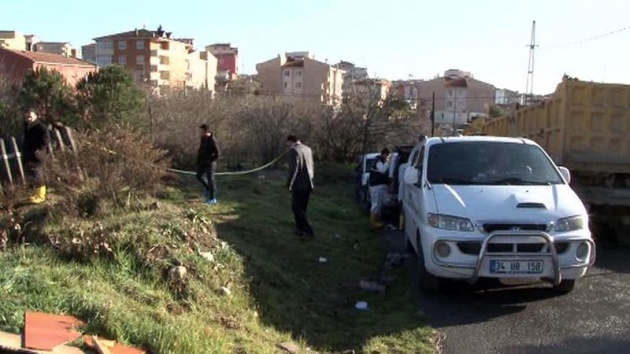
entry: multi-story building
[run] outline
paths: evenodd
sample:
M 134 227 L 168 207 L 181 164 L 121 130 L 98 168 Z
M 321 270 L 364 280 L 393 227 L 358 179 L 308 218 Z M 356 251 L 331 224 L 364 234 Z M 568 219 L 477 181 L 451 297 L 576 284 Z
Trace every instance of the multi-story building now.
M 510 105 L 521 102 L 521 96 L 519 92 L 509 90 L 505 89 L 497 89 L 495 93 L 495 105 Z
M 0 48 L 0 75 L 8 79 L 14 83 L 21 83 L 28 71 L 42 67 L 60 72 L 70 86 L 75 86 L 77 82 L 87 76 L 89 73 L 98 70 L 95 65 L 77 59 L 55 54 L 40 52 L 36 52 L 21 50 L 13 50 L 4 48 Z
M 341 103 L 343 91 L 344 71 L 326 63 L 315 60 L 308 52 L 290 52 L 278 57 L 256 65 L 259 80 L 262 85 L 261 90 L 263 94 L 294 97 L 316 100 L 329 105 L 337 105 Z
M 77 52 L 75 48 L 73 48 L 71 44 L 67 42 L 38 42 L 33 45 L 32 49 L 33 51 L 42 52 L 61 55 L 66 57 L 75 58 L 77 57 Z
M 235 79 L 238 75 L 238 47 L 231 47 L 231 43 L 218 43 L 206 46 L 206 51 L 210 52 L 217 60 L 217 74 L 229 80 Z
M 81 57 L 82 59 L 91 63 L 96 63 L 96 43 L 90 43 L 92 44 L 85 45 L 81 47 Z
M 162 87 L 179 88 L 192 87 L 214 89 L 214 77 L 199 79 L 209 70 L 201 69 L 206 66 L 198 64 L 197 56 L 202 60 L 206 60 L 200 53 L 190 56 L 194 51 L 192 39 L 181 39 L 173 38 L 171 32 L 165 32 L 161 26 L 155 31 L 140 29 L 95 38 L 95 62 L 102 67 L 113 65 L 123 66 L 130 70 L 137 81 L 147 83 L 154 87 Z M 191 80 L 197 83 L 204 82 L 204 84 L 197 87 Z M 202 71 L 193 73 L 197 69 Z
M 364 80 L 368 78 L 368 73 L 367 68 L 362 67 L 358 67 L 350 62 L 345 61 L 341 61 L 337 64 L 333 66 L 344 71 L 345 73 L 343 79 L 343 86 L 342 88 L 345 96 L 352 95 L 356 90 L 355 83 L 359 80 Z
M 421 83 L 421 80 L 402 80 L 398 81 L 394 81 L 392 84 L 392 90 L 394 94 L 403 99 L 409 104 L 412 109 L 415 109 L 418 105 L 419 96 L 418 95 L 419 90 L 418 88 Z
M 490 106 L 494 104 L 496 88 L 490 84 L 474 79 L 470 72 L 452 69 L 446 71 L 443 77 L 438 77 L 434 79 L 425 81 L 419 81 L 416 86 L 418 90 L 418 100 L 423 103 L 425 107 L 430 107 L 432 99 L 432 95 L 435 94 L 435 122 L 440 124 L 463 125 L 469 123 L 472 117 L 487 114 Z
M 357 97 L 368 100 L 381 102 L 387 99 L 387 97 L 391 90 L 392 84 L 389 80 L 377 78 L 365 78 L 363 79 L 359 79 L 354 82 L 354 91 Z

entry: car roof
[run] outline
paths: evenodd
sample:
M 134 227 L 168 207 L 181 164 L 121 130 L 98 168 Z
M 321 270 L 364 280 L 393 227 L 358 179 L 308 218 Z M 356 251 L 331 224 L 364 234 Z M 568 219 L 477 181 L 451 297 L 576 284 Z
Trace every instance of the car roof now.
M 432 145 L 448 143 L 478 142 L 490 142 L 507 143 L 522 144 L 537 145 L 534 141 L 524 138 L 505 137 L 487 136 L 459 136 L 455 137 L 434 137 L 426 139 L 425 145 L 431 146 Z

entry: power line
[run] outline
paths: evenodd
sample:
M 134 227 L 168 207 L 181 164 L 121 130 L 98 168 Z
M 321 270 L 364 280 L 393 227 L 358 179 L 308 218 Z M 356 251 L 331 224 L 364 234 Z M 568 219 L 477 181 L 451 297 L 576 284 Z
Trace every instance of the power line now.
M 548 47 L 544 47 L 541 49 L 554 49 L 563 48 L 569 46 L 580 44 L 600 39 L 629 30 L 630 30 L 630 26 L 627 26 L 622 28 L 612 31 L 599 35 L 581 40 L 560 45 L 552 46 Z

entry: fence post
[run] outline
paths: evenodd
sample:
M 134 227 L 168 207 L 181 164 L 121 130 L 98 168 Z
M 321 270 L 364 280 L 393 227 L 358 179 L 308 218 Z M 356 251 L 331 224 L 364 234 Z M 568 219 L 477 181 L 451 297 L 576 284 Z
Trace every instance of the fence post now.
M 54 160 L 55 159 L 52 142 L 52 138 L 53 138 L 51 129 L 49 127 L 46 131 L 46 133 L 48 136 L 48 142 L 46 148 L 52 160 Z
M 62 152 L 65 152 L 65 145 L 63 141 L 62 135 L 59 129 L 54 129 L 54 134 L 59 146 L 59 147 Z
M 9 161 L 9 157 L 4 140 L 0 139 L 0 152 L 2 155 L 3 162 L 9 183 L 12 187 L 13 184 L 13 180 L 11 168 Z
M 18 168 L 19 174 L 22 180 L 22 184 L 26 186 L 26 182 L 22 161 L 22 156 L 20 152 L 19 147 L 15 138 L 16 137 L 11 137 L 11 142 L 14 154 L 15 155 Z
M 82 171 L 79 163 L 78 152 L 77 146 L 75 140 L 74 141 L 72 130 L 68 127 L 64 127 L 64 132 L 69 143 L 69 147 L 73 154 L 75 163 L 75 167 L 80 181 L 84 180 Z

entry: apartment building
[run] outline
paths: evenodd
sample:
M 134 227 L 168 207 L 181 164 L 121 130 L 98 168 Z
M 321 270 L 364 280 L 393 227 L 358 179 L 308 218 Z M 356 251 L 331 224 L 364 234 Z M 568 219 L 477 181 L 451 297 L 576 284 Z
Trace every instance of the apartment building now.
M 256 65 L 259 80 L 262 85 L 261 90 L 262 94 L 301 98 L 319 101 L 328 105 L 337 105 L 341 103 L 343 92 L 344 71 L 326 63 L 318 61 L 308 52 L 289 52 L 267 61 Z
M 433 93 L 435 93 L 435 120 L 437 124 L 463 125 L 469 123 L 473 117 L 481 115 L 486 115 L 490 106 L 494 104 L 495 100 L 496 88 L 491 84 L 475 79 L 470 72 L 466 72 L 455 69 L 445 71 L 444 76 L 424 81 L 418 81 L 412 85 L 417 89 L 418 97 L 418 102 L 428 109 L 430 108 Z
M 130 70 L 137 81 L 149 84 L 154 87 L 181 89 L 188 87 L 214 89 L 214 75 L 211 79 L 204 77 L 208 71 L 198 60 L 204 60 L 201 53 L 195 52 L 192 38 L 172 38 L 172 32 L 165 32 L 160 25 L 157 30 L 136 29 L 132 31 L 124 32 L 95 38 L 94 62 L 103 68 L 112 65 L 123 66 Z
M 81 58 L 86 61 L 96 64 L 96 43 L 90 43 L 92 44 L 85 45 L 81 47 Z
M 510 105 L 521 102 L 521 96 L 519 92 L 505 89 L 497 89 L 495 93 L 495 105 Z
M 342 89 L 346 97 L 355 93 L 355 82 L 359 80 L 364 80 L 368 78 L 368 73 L 367 68 L 363 67 L 359 67 L 352 63 L 347 61 L 341 61 L 333 66 L 345 72 L 343 79 L 343 85 Z
M 206 47 L 206 51 L 210 52 L 217 60 L 217 71 L 218 79 L 227 80 L 234 80 L 238 75 L 238 47 L 231 47 L 231 43 L 217 43 L 207 46 Z
M 387 99 L 387 97 L 391 90 L 392 84 L 389 80 L 380 78 L 362 78 L 354 81 L 354 86 L 353 90 L 357 97 L 370 100 L 370 101 L 375 100 L 381 102 Z
M 33 50 L 33 44 L 34 44 L 40 41 L 36 36 L 32 35 L 24 35 L 16 31 L 0 31 L 0 48 L 2 48 L 25 51 L 29 51 Z
M 43 67 L 52 70 L 58 71 L 65 79 L 68 84 L 74 87 L 78 81 L 86 77 L 89 73 L 98 70 L 95 65 L 76 59 L 56 54 L 0 48 L 0 75 L 17 84 L 21 83 L 28 71 Z
M 70 43 L 66 42 L 38 42 L 33 44 L 32 49 L 33 51 L 42 52 L 53 54 L 61 55 L 66 57 L 75 58 L 77 57 L 77 51 Z
M 409 104 L 412 109 L 416 109 L 421 102 L 419 102 L 419 90 L 418 88 L 422 81 L 418 80 L 399 80 L 392 83 L 392 90 L 394 94 L 403 99 Z

